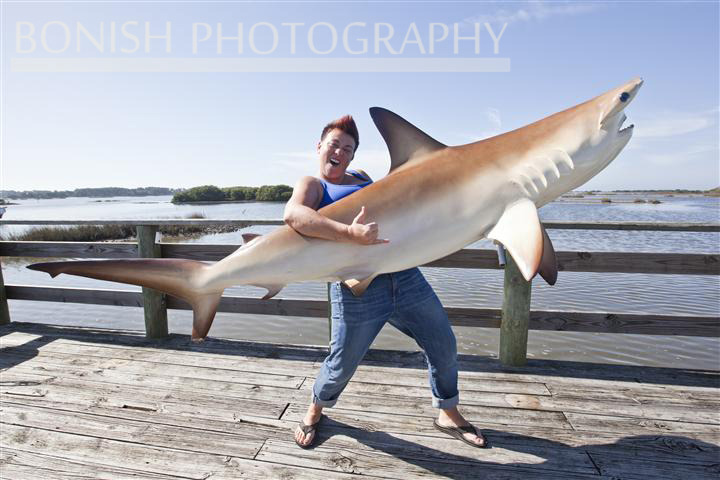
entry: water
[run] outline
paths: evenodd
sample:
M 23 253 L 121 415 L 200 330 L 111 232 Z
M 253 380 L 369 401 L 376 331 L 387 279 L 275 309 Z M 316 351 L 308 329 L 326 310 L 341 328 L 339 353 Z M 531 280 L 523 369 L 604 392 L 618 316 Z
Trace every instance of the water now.
M 561 271 L 557 285 L 550 287 L 541 281 L 533 282 L 532 309 L 557 310 L 720 316 L 720 279 L 716 276 L 575 273 Z M 690 368 L 720 369 L 720 340 L 710 338 L 530 331 L 528 357 L 591 362 Z M 284 205 L 277 203 L 250 203 L 207 205 L 172 205 L 167 196 L 157 197 L 119 197 L 104 199 L 79 198 L 19 201 L 8 209 L 3 219 L 109 219 L 181 218 L 193 213 L 202 213 L 208 218 L 280 219 Z M 658 205 L 631 203 L 638 196 L 625 194 L 613 195 L 604 194 L 596 196 L 611 198 L 613 203 L 600 205 L 596 198 L 563 199 L 540 209 L 542 219 L 548 221 L 632 221 L 716 223 L 720 221 L 720 199 L 698 196 L 639 196 L 645 199 L 656 198 L 664 202 Z M 557 230 L 549 232 L 557 250 L 640 252 L 720 253 L 720 233 L 592 231 Z M 219 313 L 212 328 L 212 336 L 274 342 L 318 345 L 327 343 L 328 333 L 327 321 L 322 319 Z M 142 330 L 144 326 L 142 310 L 137 308 L 63 304 L 44 302 L 10 301 L 11 318 L 18 321 Z M 500 308 L 502 301 L 503 271 L 427 268 L 422 270 L 445 306 Z M 45 274 L 24 269 L 27 259 L 3 259 L 3 272 L 7 284 L 70 286 L 129 290 L 135 287 L 75 277 L 61 276 L 51 281 Z M 491 356 L 498 355 L 499 329 L 455 327 L 459 352 Z M 326 299 L 325 285 L 316 281 L 287 285 L 277 298 Z M 417 349 L 413 341 L 387 325 L 375 341 L 374 348 Z M 181 241 L 203 243 L 240 244 L 240 232 L 266 233 L 277 227 L 251 227 L 238 232 L 208 235 Z M 170 331 L 187 334 L 190 330 L 191 312 L 168 311 Z M 225 291 L 229 295 L 260 297 L 265 290 L 249 287 L 234 287 Z M 19 233 L 29 226 L 1 226 L 0 234 Z M 488 242 L 480 241 L 470 248 L 492 248 Z

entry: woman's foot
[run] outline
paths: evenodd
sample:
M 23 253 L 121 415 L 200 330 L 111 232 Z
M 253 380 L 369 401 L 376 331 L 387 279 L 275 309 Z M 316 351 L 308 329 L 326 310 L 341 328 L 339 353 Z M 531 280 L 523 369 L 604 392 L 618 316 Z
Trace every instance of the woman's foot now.
M 301 448 L 308 448 L 313 444 L 317 435 L 317 429 L 316 427 L 322 416 L 322 408 L 311 403 L 302 421 L 302 425 L 306 426 L 303 428 L 300 424 L 296 429 L 294 435 L 295 441 Z
M 462 436 L 465 441 L 478 447 L 483 447 L 487 446 L 487 441 L 480 431 L 469 423 L 460 413 L 456 407 L 449 409 L 441 409 L 436 423 L 442 427 L 455 427 L 453 428 L 471 427 L 472 431 L 463 431 Z

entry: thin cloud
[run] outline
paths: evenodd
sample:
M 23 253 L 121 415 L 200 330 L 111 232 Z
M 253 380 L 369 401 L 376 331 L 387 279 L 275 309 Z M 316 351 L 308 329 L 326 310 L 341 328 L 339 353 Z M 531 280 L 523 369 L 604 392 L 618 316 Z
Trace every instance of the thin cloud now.
M 462 139 L 462 141 L 467 143 L 474 142 L 495 136 L 502 133 L 502 121 L 499 109 L 492 107 L 487 107 L 482 112 L 480 127 L 476 133 L 460 132 L 455 132 L 456 136 Z
M 641 159 L 653 165 L 665 167 L 672 166 L 676 166 L 686 162 L 692 162 L 696 160 L 698 155 L 703 155 L 714 154 L 713 156 L 717 157 L 718 151 L 718 145 L 707 144 L 705 145 L 690 145 L 683 148 L 671 152 L 653 153 L 648 153 L 641 156 Z
M 708 111 L 692 113 L 667 111 L 638 122 L 634 133 L 637 138 L 655 138 L 682 135 L 705 129 L 715 124 L 717 119 L 718 110 L 714 109 Z
M 533 1 L 523 4 L 520 8 L 514 9 L 500 9 L 492 13 L 486 14 L 480 14 L 472 17 L 465 20 L 466 23 L 475 24 L 473 23 L 509 24 L 521 22 L 543 21 L 551 17 L 576 15 L 589 13 L 597 10 L 602 5 L 594 4 L 573 4 L 569 3 L 555 4 L 550 4 L 540 1 Z

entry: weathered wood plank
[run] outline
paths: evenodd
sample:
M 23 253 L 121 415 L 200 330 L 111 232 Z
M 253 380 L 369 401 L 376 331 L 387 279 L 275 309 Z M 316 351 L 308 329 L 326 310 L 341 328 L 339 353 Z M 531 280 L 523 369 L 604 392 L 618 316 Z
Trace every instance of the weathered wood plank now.
M 101 225 L 166 226 L 182 225 L 183 226 L 203 226 L 230 225 L 242 228 L 249 226 L 264 225 L 284 225 L 284 220 L 262 219 L 249 219 L 245 220 L 231 219 L 146 219 L 124 220 L 61 220 L 17 220 L 8 219 L 4 220 L 0 220 L 0 225 Z
M 133 420 L 76 412 L 67 412 L 56 409 L 33 406 L 22 406 L 6 404 L 0 406 L 0 421 L 4 425 L 35 428 L 91 437 L 110 439 L 172 449 L 253 459 L 263 444 L 266 438 L 242 432 L 228 433 L 205 430 L 201 428 L 159 425 L 145 421 Z
M 325 442 L 311 450 L 295 450 L 289 442 L 267 440 L 257 458 L 266 461 L 308 467 L 320 464 L 332 471 L 360 475 L 372 474 L 388 478 L 468 478 L 471 472 L 482 472 L 482 479 L 503 479 L 525 477 L 553 480 L 598 478 L 595 468 L 585 454 L 581 452 L 552 458 L 549 451 L 538 449 L 532 452 L 514 452 L 508 449 L 496 448 L 479 451 L 467 446 L 464 450 L 454 447 L 463 445 L 456 441 L 441 439 L 424 439 L 420 437 L 407 437 L 391 436 L 378 431 L 360 437 L 361 441 L 353 441 L 352 437 L 346 436 L 347 443 L 335 446 L 336 441 Z M 553 461 L 545 461 L 550 456 Z
M 171 389 L 137 385 L 123 385 L 83 380 L 81 376 L 74 378 L 52 376 L 55 378 L 38 383 L 32 381 L 0 385 L 0 393 L 8 402 L 17 403 L 21 401 L 29 405 L 46 406 L 49 402 L 55 405 L 66 404 L 96 405 L 149 412 L 161 411 L 169 414 L 182 415 L 195 419 L 205 418 L 228 421 L 233 421 L 237 415 L 244 415 L 276 419 L 282 414 L 287 404 L 279 401 L 267 401 L 252 399 L 241 399 L 212 391 L 203 393 L 186 391 L 180 387 Z M 16 376 L 27 375 L 30 380 L 32 373 L 48 374 L 42 370 L 27 371 L 17 368 Z M 68 407 L 57 407 L 64 409 Z
M 563 396 L 549 396 L 487 392 L 471 393 L 460 390 L 462 411 L 482 414 L 484 408 L 503 409 L 516 409 L 520 412 L 518 416 L 535 412 L 555 413 L 559 415 L 575 412 L 580 413 L 597 411 L 610 415 L 685 422 L 697 422 L 716 425 L 720 431 L 720 405 L 716 402 L 698 402 L 693 405 L 643 404 L 632 398 L 590 398 Z M 374 408 L 381 412 L 396 412 L 404 414 L 423 414 L 423 404 L 430 404 L 430 393 L 428 388 L 422 396 L 422 389 L 418 388 L 414 392 L 407 387 L 364 385 L 367 391 L 343 393 L 339 403 L 343 408 L 358 409 L 364 406 Z M 403 395 L 403 388 L 411 391 L 407 395 Z
M 98 387 L 91 382 L 85 382 L 81 379 L 59 380 L 23 372 L 3 372 L 3 382 L 7 383 L 2 405 L 14 405 L 19 408 L 34 407 L 61 411 L 69 413 L 75 412 L 144 422 L 160 425 L 200 428 L 205 430 L 265 438 L 285 438 L 295 425 L 281 420 L 261 416 L 235 409 L 230 416 L 220 417 L 201 414 L 190 418 L 183 412 L 174 412 L 163 408 L 155 410 L 154 406 L 127 404 L 121 394 L 117 398 L 112 390 L 106 389 L 100 392 L 97 396 L 73 393 L 71 389 L 92 391 Z M 65 397 L 52 393 L 43 395 L 42 384 L 63 384 Z M 11 384 L 16 386 L 25 388 L 12 389 Z M 33 386 L 41 388 L 26 388 Z
M 411 431 L 421 435 L 444 435 L 433 428 L 432 419 L 437 416 L 437 409 L 430 406 L 430 400 L 420 401 L 409 399 L 403 402 L 388 398 L 386 403 L 349 396 L 342 396 L 336 407 L 326 413 L 338 420 L 360 421 L 374 429 L 394 433 L 405 433 Z M 510 425 L 554 428 L 571 430 L 571 426 L 561 412 L 553 412 L 484 406 L 461 405 L 460 409 L 470 422 L 482 422 L 488 425 Z M 291 403 L 281 418 L 285 420 L 301 421 L 308 405 Z
M 705 465 L 699 465 L 688 463 L 678 463 L 671 461 L 656 461 L 623 455 L 616 455 L 590 451 L 588 453 L 599 470 L 601 474 L 611 478 L 615 478 L 645 480 L 649 478 L 656 478 L 686 480 L 706 480 L 716 478 L 720 475 L 720 464 L 716 462 Z M 716 448 L 716 454 L 720 455 L 720 449 Z
M 556 252 L 559 271 L 610 273 L 680 274 L 689 275 L 720 275 L 720 255 L 714 254 L 697 254 L 622 252 Z
M 607 438 L 603 443 L 589 438 L 582 448 L 594 458 L 598 456 L 611 456 L 620 461 L 621 456 L 626 458 L 622 470 L 638 472 L 636 468 L 626 468 L 636 460 L 669 463 L 675 464 L 676 468 L 685 465 L 714 466 L 717 470 L 720 456 L 720 438 L 716 436 L 712 438 L 708 436 L 691 438 L 686 436 L 647 434 L 622 436 L 612 440 Z
M 652 231 L 674 231 L 697 232 L 716 232 L 720 231 L 720 224 L 682 223 L 666 223 L 644 222 L 543 222 L 545 229 L 564 230 L 599 230 Z
M 720 388 L 720 370 L 700 370 L 627 365 L 612 365 L 573 361 L 530 359 L 524 367 L 507 367 L 500 364 L 498 360 L 491 357 L 472 355 L 458 355 L 459 368 L 463 375 L 474 378 L 486 378 L 515 381 L 544 382 L 548 380 L 564 383 L 584 382 L 588 385 L 595 384 L 602 389 L 608 381 L 619 381 L 635 383 L 642 382 L 654 384 L 716 388 Z M 411 369 L 422 372 L 425 368 L 422 351 L 374 350 L 368 351 L 361 364 L 362 368 L 377 372 L 397 373 L 392 368 Z
M 0 456 L 0 469 L 4 480 L 35 480 L 39 479 L 68 480 L 90 479 L 95 480 L 115 480 L 119 478 L 128 478 L 162 480 L 174 480 L 180 478 L 189 478 L 150 472 L 138 469 L 100 464 L 95 462 L 91 459 L 75 460 L 60 457 L 54 452 L 37 453 L 14 449 L 3 446 Z
M 184 376 L 170 375 L 166 376 L 137 373 L 140 369 L 132 369 L 136 372 L 124 372 L 121 366 L 115 371 L 115 366 L 99 365 L 88 367 L 80 367 L 76 365 L 58 366 L 44 361 L 18 365 L 9 370 L 18 374 L 39 372 L 45 375 L 51 375 L 67 386 L 70 383 L 66 379 L 80 379 L 86 382 L 108 384 L 115 386 L 146 387 L 156 389 L 165 389 L 171 391 L 181 390 L 186 393 L 196 392 L 200 394 L 214 392 L 223 396 L 239 400 L 251 400 L 282 405 L 289 402 L 308 398 L 308 394 L 295 389 L 264 385 L 252 382 L 252 378 L 233 378 L 223 381 L 201 378 L 191 372 Z
M 677 390 L 663 389 L 653 390 L 641 387 L 632 386 L 622 383 L 609 384 L 606 389 L 599 390 L 580 385 L 574 387 L 566 385 L 559 389 L 556 384 L 548 381 L 548 388 L 552 390 L 553 398 L 566 398 L 591 401 L 597 399 L 604 401 L 620 400 L 624 402 L 633 401 L 639 405 L 662 406 L 681 406 L 687 408 L 714 408 L 720 411 L 720 389 L 707 389 L 710 391 L 702 391 L 698 389 L 694 392 L 690 389 Z
M 715 337 L 720 336 L 720 318 L 717 317 L 583 312 L 530 311 L 529 330 L 571 331 L 659 335 L 677 335 Z M 39 287 L 19 285 L 6 285 L 8 299 L 122 306 L 142 306 L 141 292 L 63 287 Z M 326 318 L 327 302 L 323 300 L 261 299 L 225 296 L 218 307 L 218 312 Z M 469 326 L 489 328 L 500 328 L 500 309 L 446 307 L 452 326 Z M 167 308 L 190 310 L 188 303 L 168 295 Z
M 658 335 L 673 335 L 715 337 L 720 337 L 720 317 L 700 316 L 686 316 L 588 312 L 530 311 L 530 330 L 537 330 L 589 332 L 602 333 L 616 333 Z
M 3 241 L 0 244 L 0 256 L 31 257 L 49 258 L 53 257 L 68 258 L 132 258 L 137 257 L 137 244 L 128 242 L 64 242 L 18 241 L 7 242 Z
M 720 256 L 712 253 L 655 253 L 633 252 L 583 252 L 565 251 L 556 253 L 559 271 L 618 273 L 674 274 L 699 275 L 720 275 Z M 137 245 L 132 243 L 112 242 L 0 242 L 0 256 L 41 257 L 86 258 L 129 258 L 137 256 Z M 496 269 L 500 269 L 495 251 L 486 249 L 463 249 L 448 256 L 423 265 L 427 267 Z M 218 261 L 237 249 L 239 245 L 167 244 L 161 244 L 163 256 L 171 258 L 189 258 L 199 260 Z
M 37 429 L 7 425 L 0 432 L 2 445 L 13 450 L 39 455 L 51 452 L 56 456 L 73 461 L 100 464 L 107 467 L 120 468 L 148 473 L 147 478 L 159 474 L 171 475 L 177 478 L 204 480 L 208 478 L 229 479 L 244 478 L 262 480 L 270 478 L 327 480 L 327 472 L 249 460 L 240 458 L 147 446 L 129 442 L 123 442 L 102 438 L 96 438 Z M 344 479 L 357 478 L 338 473 L 335 477 Z
M 163 258 L 181 258 L 202 261 L 217 261 L 229 255 L 238 249 L 241 245 L 235 245 L 195 244 L 161 243 L 161 250 Z
M 199 367 L 190 367 L 165 363 L 137 361 L 118 359 L 110 359 L 102 360 L 97 357 L 69 356 L 60 357 L 47 354 L 29 359 L 21 354 L 15 353 L 6 353 L 2 362 L 14 365 L 13 368 L 35 368 L 58 376 L 69 374 L 83 376 L 87 378 L 97 378 L 100 382 L 104 377 L 108 382 L 116 381 L 112 378 L 117 374 L 127 375 L 131 374 L 138 375 L 137 379 L 142 383 L 146 383 L 143 379 L 151 379 L 155 382 L 168 382 L 173 383 L 182 379 L 212 382 L 219 382 L 218 386 L 236 383 L 257 386 L 279 387 L 287 389 L 297 389 L 302 383 L 305 377 L 301 376 L 270 374 L 259 372 L 230 370 Z M 154 367 L 160 370 L 163 374 L 152 374 Z
M 190 226 L 231 225 L 241 227 L 260 225 L 285 225 L 284 221 L 280 219 L 247 219 L 243 220 L 233 219 L 147 219 L 125 220 L 24 220 L 6 219 L 0 221 L 0 225 L 131 225 L 153 225 L 158 226 L 179 225 Z M 660 222 L 542 222 L 546 229 L 597 230 L 683 231 L 692 232 L 720 232 L 720 224 L 707 224 L 684 222 L 666 223 Z
M 428 377 L 426 370 L 414 370 L 404 369 L 400 372 L 396 371 L 389 375 L 385 372 L 374 371 L 363 366 L 356 371 L 348 387 L 361 391 L 367 385 L 402 387 L 411 387 L 406 391 L 409 396 L 419 392 L 414 389 L 423 389 L 422 397 L 427 395 Z M 533 382 L 486 378 L 473 378 L 460 371 L 459 380 L 459 389 L 463 392 L 473 392 L 521 393 L 535 395 L 550 395 L 550 392 L 543 382 L 537 381 Z
M 222 354 L 217 353 L 180 350 L 125 347 L 76 342 L 60 339 L 38 346 L 33 343 L 27 344 L 20 337 L 5 336 L 0 339 L 0 347 L 9 349 L 1 352 L 28 356 L 36 350 L 43 355 L 49 355 L 60 358 L 69 357 L 76 359 L 80 356 L 85 358 L 116 359 L 150 362 L 180 366 L 230 370 L 229 375 L 234 375 L 233 371 L 286 375 L 290 372 L 296 377 L 314 376 L 320 367 L 313 366 L 318 357 L 313 354 L 308 360 L 256 357 L 248 355 L 242 355 L 242 351 Z M 4 365 L 0 359 L 0 368 Z
M 565 416 L 575 430 L 598 432 L 625 432 L 629 435 L 666 433 L 675 434 L 709 433 L 717 434 L 720 430 L 717 424 L 673 421 L 648 418 L 605 415 L 593 413 L 565 412 Z
M 201 479 L 217 471 L 222 471 L 228 468 L 222 456 L 196 453 L 192 454 L 182 451 L 141 445 L 134 443 L 114 441 L 103 438 L 96 438 L 4 424 L 0 436 L 3 446 L 26 452 L 37 453 L 55 452 L 58 456 L 75 460 L 98 462 L 115 467 L 121 467 L 158 474 L 169 474 L 184 478 L 194 478 Z

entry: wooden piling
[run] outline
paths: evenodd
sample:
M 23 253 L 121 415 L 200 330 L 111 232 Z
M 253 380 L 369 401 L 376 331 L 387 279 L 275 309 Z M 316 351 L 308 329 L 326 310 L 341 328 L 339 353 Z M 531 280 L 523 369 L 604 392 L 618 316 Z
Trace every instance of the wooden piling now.
M 531 294 L 531 283 L 525 280 L 512 256 L 507 251 L 504 279 L 504 297 L 501 318 L 500 349 L 499 354 L 501 364 L 509 366 L 521 366 L 526 363 Z
M 142 287 L 143 296 L 144 318 L 147 338 L 160 338 L 168 336 L 167 308 L 166 296 L 162 293 L 153 289 Z M 138 257 L 145 258 L 161 258 L 161 248 L 155 241 L 158 226 L 137 226 L 138 252 Z
M 6 290 L 5 291 L 4 281 L 2 273 L 2 266 L 0 262 L 0 325 L 10 324 L 9 310 L 8 306 Z

